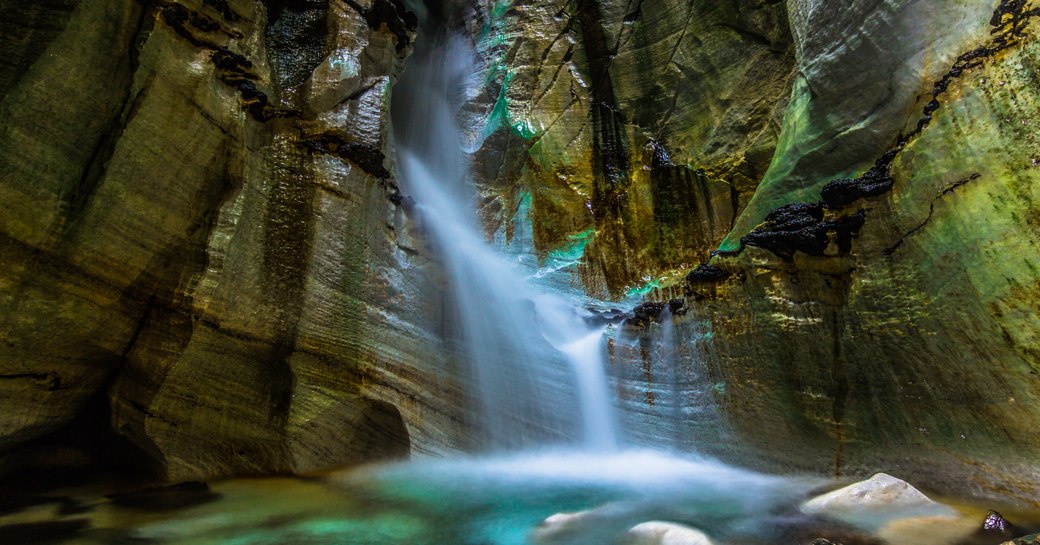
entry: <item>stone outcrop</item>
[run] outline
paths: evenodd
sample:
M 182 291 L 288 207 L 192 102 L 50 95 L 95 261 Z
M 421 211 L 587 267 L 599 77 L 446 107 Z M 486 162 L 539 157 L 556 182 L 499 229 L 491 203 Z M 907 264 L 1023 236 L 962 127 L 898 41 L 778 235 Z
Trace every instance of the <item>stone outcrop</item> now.
M 23 443 L 57 437 L 92 403 L 107 407 L 94 415 L 115 437 L 127 440 L 155 472 L 167 479 L 203 478 L 230 474 L 307 471 L 358 461 L 454 449 L 463 443 L 462 394 L 438 339 L 437 276 L 394 198 L 393 151 L 389 135 L 389 92 L 410 50 L 417 21 L 397 0 L 309 1 L 132 0 L 89 2 L 4 3 L 0 89 L 0 295 L 4 311 L 0 319 L 0 453 L 16 451 Z M 91 438 L 104 450 L 105 436 Z

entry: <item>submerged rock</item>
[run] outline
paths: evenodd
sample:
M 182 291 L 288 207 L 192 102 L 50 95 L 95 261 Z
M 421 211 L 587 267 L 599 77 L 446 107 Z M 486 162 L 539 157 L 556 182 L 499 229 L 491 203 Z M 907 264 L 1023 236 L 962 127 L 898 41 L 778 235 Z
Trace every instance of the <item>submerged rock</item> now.
M 113 504 L 126 508 L 148 511 L 163 512 L 180 510 L 205 504 L 220 499 L 221 495 L 212 491 L 206 482 L 186 482 L 168 486 L 153 487 L 137 491 L 115 494 L 109 496 Z
M 1005 542 L 1000 545 L 1035 545 L 1040 544 L 1040 533 L 1036 534 L 1033 534 L 1013 539 Z
M 877 536 L 889 543 L 896 544 L 929 545 L 947 545 L 962 542 L 971 535 L 976 526 L 974 522 L 965 518 L 948 515 L 902 518 L 891 521 L 876 532 Z
M 533 543 L 542 544 L 554 543 L 572 537 L 578 533 L 582 525 L 591 515 L 591 511 L 586 510 L 569 513 L 556 513 L 543 520 L 530 534 L 530 539 Z
M 623 545 L 713 545 L 711 539 L 704 533 L 696 529 L 675 523 L 660 521 L 649 521 L 638 524 L 625 531 L 624 527 L 616 528 L 618 521 L 610 516 L 615 507 L 609 504 L 595 509 L 569 513 L 557 513 L 546 518 L 530 534 L 531 542 L 539 544 L 588 543 L 616 539 L 617 534 L 624 533 Z
M 697 529 L 674 523 L 658 521 L 650 521 L 636 525 L 629 530 L 626 545 L 714 545 L 713 541 L 705 534 Z

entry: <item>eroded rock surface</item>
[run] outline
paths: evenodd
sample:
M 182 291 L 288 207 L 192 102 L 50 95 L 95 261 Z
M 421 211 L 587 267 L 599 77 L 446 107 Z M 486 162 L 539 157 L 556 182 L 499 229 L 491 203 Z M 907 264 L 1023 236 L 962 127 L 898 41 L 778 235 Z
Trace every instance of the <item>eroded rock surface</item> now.
M 519 218 L 530 223 L 536 254 L 576 253 L 575 283 L 596 297 L 648 296 L 630 346 L 610 345 L 622 406 L 636 418 L 656 422 L 637 431 L 776 468 L 865 475 L 888 467 L 915 474 L 938 490 L 1035 499 L 1040 387 L 1038 198 L 1037 122 L 1040 4 L 1024 0 L 930 2 L 925 0 L 773 1 L 486 0 L 466 5 L 466 24 L 485 62 L 481 89 L 464 111 L 486 227 L 511 239 Z M 61 434 L 93 404 L 113 434 L 128 440 L 168 479 L 314 469 L 354 460 L 465 448 L 467 398 L 442 339 L 437 274 L 395 181 L 387 97 L 414 40 L 414 20 L 397 0 L 306 1 L 126 0 L 105 2 L 60 1 L 0 6 L 0 302 L 0 453 Z M 649 354 L 663 323 L 672 324 L 679 365 L 663 370 Z M 688 410 L 708 399 L 716 412 Z
M 435 333 L 440 310 L 422 242 L 412 237 L 402 209 L 394 203 L 393 152 L 389 137 L 389 94 L 414 39 L 415 18 L 394 0 L 279 2 L 192 0 L 126 0 L 109 2 L 49 2 L 33 8 L 3 4 L 0 122 L 0 298 L 5 311 L 0 318 L 0 452 L 61 431 L 93 398 L 108 397 L 110 429 L 136 446 L 158 474 L 171 480 L 278 471 L 306 471 L 358 461 L 453 449 L 463 443 L 460 404 L 433 399 L 463 399 Z
M 720 242 L 750 198 L 773 153 L 794 62 L 794 48 L 783 4 L 738 0 L 707 2 L 601 0 L 518 2 L 491 2 L 480 37 L 489 66 L 487 92 L 472 102 L 473 138 L 480 147 L 475 157 L 476 173 L 488 197 L 483 211 L 490 230 L 503 225 L 508 237 L 515 214 L 531 214 L 535 249 L 542 256 L 568 242 L 570 236 L 592 229 L 595 235 L 585 248 L 581 274 L 586 289 L 597 295 L 617 295 L 640 284 L 647 273 L 694 262 Z

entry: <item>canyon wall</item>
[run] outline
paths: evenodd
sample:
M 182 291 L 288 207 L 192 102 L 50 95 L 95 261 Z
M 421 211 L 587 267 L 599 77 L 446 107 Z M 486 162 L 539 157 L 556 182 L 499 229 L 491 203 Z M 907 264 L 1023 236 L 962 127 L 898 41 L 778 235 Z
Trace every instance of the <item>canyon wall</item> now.
M 661 317 L 661 304 L 644 305 L 613 347 L 612 369 L 626 416 L 644 442 L 663 441 L 766 467 L 847 475 L 887 469 L 912 475 L 936 489 L 1034 500 L 1038 440 L 1032 430 L 1038 417 L 1037 286 L 1037 101 L 1040 7 L 1033 2 L 817 1 L 634 2 L 514 2 L 489 24 L 489 108 L 492 130 L 477 155 L 477 176 L 485 186 L 489 231 L 517 213 L 529 213 L 537 252 L 546 263 L 581 239 L 575 283 L 594 295 L 673 302 Z M 683 355 L 670 365 L 659 355 L 664 320 L 673 329 L 670 353 Z
M 600 299 L 673 303 L 644 306 L 611 343 L 611 368 L 626 416 L 644 442 L 667 441 L 761 467 L 847 475 L 882 469 L 917 477 L 939 491 L 1034 499 L 1040 360 L 1038 337 L 1037 147 L 1040 5 L 1028 1 L 779 0 L 485 0 L 465 5 L 465 26 L 483 61 L 479 91 L 462 111 L 486 231 L 508 244 L 528 224 L 535 255 L 572 271 L 573 287 Z M 116 446 L 166 480 L 253 473 L 298 472 L 413 453 L 444 454 L 473 446 L 465 373 L 452 353 L 440 271 L 409 198 L 396 187 L 389 95 L 415 40 L 417 19 L 397 0 L 119 0 L 0 2 L 0 300 L 0 473 L 14 471 L 49 445 L 75 444 L 103 459 Z M 685 362 L 667 370 L 656 350 Z
M 169 480 L 236 474 L 304 471 L 415 452 L 441 453 L 465 446 L 463 400 L 449 356 L 440 346 L 439 278 L 422 240 L 413 237 L 395 183 L 388 108 L 391 88 L 411 49 L 417 21 L 399 2 L 375 1 L 72 1 L 4 3 L 0 95 L 0 273 L 4 313 L 0 318 L 0 446 L 7 469 L 16 469 L 23 444 L 61 442 L 81 428 L 100 431 L 83 441 L 107 455 L 112 444 L 128 444 L 152 471 Z

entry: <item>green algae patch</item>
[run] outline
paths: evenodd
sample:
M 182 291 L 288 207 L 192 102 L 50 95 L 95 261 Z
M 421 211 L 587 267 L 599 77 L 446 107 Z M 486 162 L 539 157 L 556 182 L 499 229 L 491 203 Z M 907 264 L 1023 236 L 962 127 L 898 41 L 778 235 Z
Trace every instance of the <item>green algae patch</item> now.
M 531 120 L 515 118 L 510 110 L 508 97 L 509 89 L 515 74 L 507 69 L 504 65 L 494 64 L 488 71 L 485 78 L 488 83 L 501 76 L 502 80 L 496 101 L 491 111 L 484 129 L 485 138 L 501 128 L 506 127 L 524 140 L 531 140 L 538 132 Z
M 566 246 L 550 251 L 544 263 L 536 276 L 540 277 L 546 274 L 568 268 L 581 262 L 584 256 L 586 248 L 595 238 L 595 228 L 590 228 L 586 230 L 575 234 L 567 236 L 569 242 Z
M 353 545 L 381 545 L 387 543 L 421 542 L 421 538 L 426 532 L 426 526 L 414 517 L 397 513 L 388 513 L 369 518 L 321 518 L 300 520 L 284 525 L 261 525 L 253 532 L 249 532 L 215 542 L 224 545 L 280 545 L 286 543 L 313 543 L 318 544 L 349 543 Z
M 661 288 L 664 277 L 660 278 L 654 278 L 639 286 L 628 288 L 625 294 L 625 298 L 642 298 L 656 290 Z
M 567 236 L 571 242 L 568 246 L 557 250 L 551 251 L 549 255 L 549 260 L 555 260 L 575 262 L 581 258 L 584 253 L 586 246 L 592 241 L 595 236 L 595 228 L 590 228 L 581 232 Z

